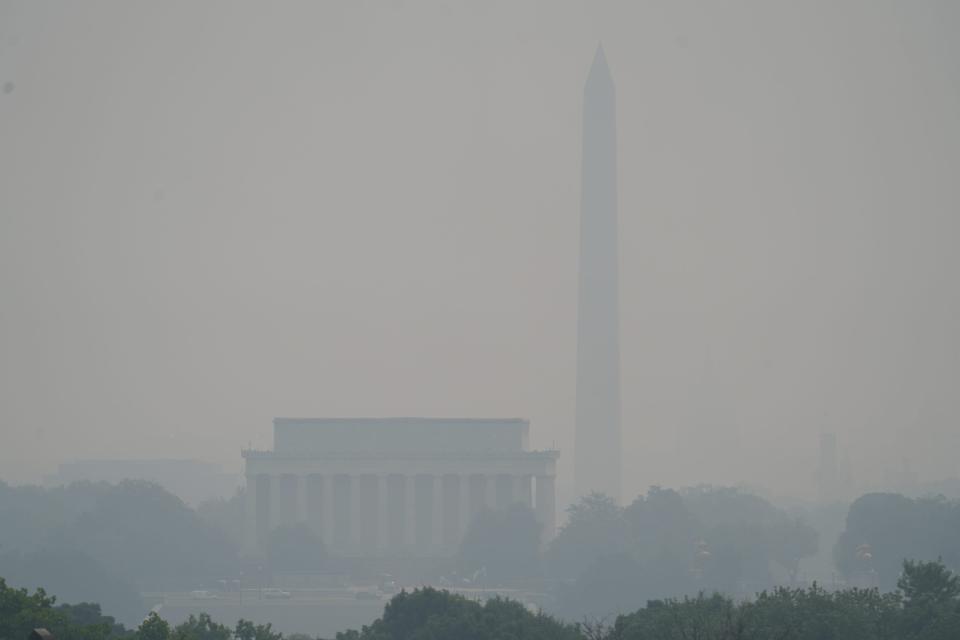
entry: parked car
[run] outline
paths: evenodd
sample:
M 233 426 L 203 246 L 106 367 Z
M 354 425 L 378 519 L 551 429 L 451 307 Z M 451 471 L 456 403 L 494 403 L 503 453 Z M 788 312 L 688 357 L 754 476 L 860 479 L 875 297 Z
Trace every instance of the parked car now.
M 216 599 L 218 595 L 208 590 L 195 590 L 190 592 L 191 597 L 194 599 L 198 599 L 202 600 L 209 599 Z
M 264 598 L 271 599 L 288 599 L 292 597 L 291 592 L 279 589 L 280 588 L 264 588 L 261 593 Z

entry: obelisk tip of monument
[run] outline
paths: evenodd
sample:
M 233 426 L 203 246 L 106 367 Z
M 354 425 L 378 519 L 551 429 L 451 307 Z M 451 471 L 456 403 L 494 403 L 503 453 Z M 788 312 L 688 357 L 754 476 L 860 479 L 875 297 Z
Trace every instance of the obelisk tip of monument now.
M 607 62 L 604 50 L 602 43 L 598 43 L 594 58 L 588 75 L 588 80 L 599 77 L 604 77 L 611 78 L 611 74 Z
M 598 45 L 595 54 L 593 63 L 594 65 L 599 64 L 606 66 L 606 59 L 604 50 L 602 42 L 598 42 Z

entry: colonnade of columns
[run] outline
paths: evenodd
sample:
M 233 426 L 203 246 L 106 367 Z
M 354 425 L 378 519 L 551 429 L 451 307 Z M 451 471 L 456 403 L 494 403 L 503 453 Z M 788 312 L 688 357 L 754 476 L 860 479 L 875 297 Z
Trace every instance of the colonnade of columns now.
M 248 551 L 260 548 L 271 530 L 280 526 L 304 523 L 316 532 L 331 550 L 350 553 L 387 553 L 405 551 L 428 555 L 452 550 L 458 545 L 472 518 L 484 508 L 503 508 L 518 502 L 532 508 L 542 526 L 543 540 L 553 538 L 555 528 L 555 477 L 550 475 L 480 474 L 334 474 L 313 473 L 305 475 L 287 474 L 248 474 L 245 511 Z

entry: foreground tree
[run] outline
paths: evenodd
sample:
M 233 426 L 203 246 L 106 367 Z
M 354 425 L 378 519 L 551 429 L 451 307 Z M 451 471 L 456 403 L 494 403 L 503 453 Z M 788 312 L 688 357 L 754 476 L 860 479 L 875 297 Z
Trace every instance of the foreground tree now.
M 876 589 L 849 589 L 830 592 L 817 585 L 804 589 L 780 588 L 760 593 L 755 599 L 737 604 L 726 596 L 717 595 L 649 602 L 646 607 L 619 618 L 608 635 L 609 640 L 676 640 L 694 638 L 701 640 L 768 640 L 772 638 L 788 638 L 792 640 L 946 640 L 960 638 L 960 586 L 957 578 L 939 562 L 922 563 L 905 562 L 898 592 L 882 594 Z
M 925 562 L 905 561 L 897 585 L 903 599 L 903 610 L 896 627 L 903 638 L 922 638 L 926 640 L 943 640 L 960 637 L 960 578 L 948 570 L 939 559 L 937 562 Z
M 233 633 L 235 640 L 282 640 L 284 634 L 273 631 L 271 624 L 257 624 L 240 618 L 236 625 Z
M 25 589 L 18 589 L 7 586 L 4 579 L 0 577 L 0 640 L 25 640 L 33 629 L 42 627 L 51 631 L 58 640 L 106 640 L 126 635 L 123 627 L 115 624 L 112 618 L 100 615 L 99 606 L 89 604 L 55 607 L 56 598 L 46 595 L 43 589 L 38 589 L 32 594 Z
M 172 640 L 230 640 L 232 632 L 228 627 L 222 624 L 214 622 L 208 614 L 201 613 L 197 616 L 191 614 L 187 620 L 174 628 L 171 635 Z
M 52 593 L 56 593 L 59 599 L 76 602 L 93 601 L 98 610 L 100 605 L 126 623 L 136 623 L 142 618 L 145 607 L 137 589 L 129 582 L 122 579 L 84 551 L 67 547 L 28 551 L 25 553 L 14 551 L 0 555 L 0 573 L 13 583 L 22 586 L 34 588 L 42 586 Z M 75 613 L 82 616 L 84 611 L 79 610 Z
M 160 617 L 158 613 L 151 611 L 137 629 L 135 635 L 136 640 L 169 640 L 171 631 L 169 623 Z
M 62 614 L 55 611 L 53 607 L 55 599 L 46 595 L 42 589 L 38 589 L 35 593 L 31 594 L 25 589 L 8 588 L 4 580 L 0 577 L 0 639 L 26 638 L 34 627 L 43 627 L 60 630 L 64 626 L 65 618 Z
M 960 637 L 960 579 L 939 562 L 904 562 L 897 592 L 882 594 L 876 589 L 848 589 L 830 592 L 816 585 L 806 588 L 778 588 L 758 594 L 754 599 L 741 601 L 719 594 L 650 601 L 631 613 L 618 616 L 612 625 L 590 622 L 571 626 L 547 615 L 532 612 L 518 602 L 496 598 L 482 603 L 455 594 L 428 588 L 398 594 L 386 606 L 382 616 L 367 627 L 338 633 L 337 640 L 850 640 L 955 640 Z M 284 637 L 269 626 L 240 620 L 233 631 L 202 613 L 173 628 L 156 613 L 150 613 L 134 633 L 113 630 L 94 604 L 56 609 L 53 599 L 40 590 L 35 593 L 9 588 L 0 579 L 0 640 L 23 640 L 33 627 L 44 626 L 54 632 L 59 640 L 131 640 L 231 640 L 280 640 Z
M 468 640 L 578 640 L 582 637 L 575 626 L 563 624 L 546 615 L 531 612 L 515 601 L 492 599 L 482 604 L 451 593 L 424 587 L 409 593 L 403 592 L 394 597 L 386 606 L 382 617 L 360 631 L 350 631 L 336 634 L 337 640 L 443 640 L 447 639 Z

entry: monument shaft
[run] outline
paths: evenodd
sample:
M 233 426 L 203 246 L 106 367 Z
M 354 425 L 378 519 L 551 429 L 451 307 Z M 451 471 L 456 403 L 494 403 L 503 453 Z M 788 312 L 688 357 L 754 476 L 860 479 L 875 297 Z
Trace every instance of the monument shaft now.
M 584 89 L 578 323 L 575 446 L 575 482 L 579 496 L 598 490 L 620 501 L 621 475 L 619 316 L 616 154 L 616 118 L 615 89 L 603 51 L 598 48 Z

